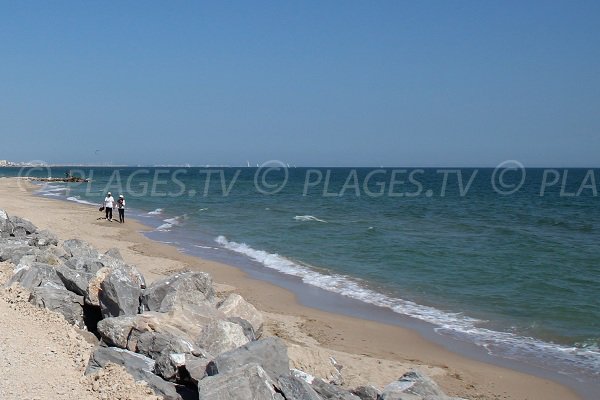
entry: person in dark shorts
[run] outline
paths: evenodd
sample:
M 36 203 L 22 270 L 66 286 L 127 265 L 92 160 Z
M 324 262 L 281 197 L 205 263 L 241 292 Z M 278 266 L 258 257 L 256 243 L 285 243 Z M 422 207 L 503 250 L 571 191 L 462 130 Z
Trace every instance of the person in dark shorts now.
M 125 210 L 125 200 L 123 195 L 121 195 L 120 194 L 119 199 L 117 202 L 117 207 L 119 215 L 119 222 L 124 224 L 125 220 L 124 214 Z

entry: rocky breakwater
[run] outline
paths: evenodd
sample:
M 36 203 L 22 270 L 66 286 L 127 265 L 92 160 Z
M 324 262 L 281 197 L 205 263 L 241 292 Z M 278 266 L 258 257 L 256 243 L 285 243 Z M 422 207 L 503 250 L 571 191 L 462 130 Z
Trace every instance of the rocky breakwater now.
M 166 399 L 304 399 L 450 400 L 432 380 L 413 370 L 380 390 L 370 386 L 349 389 L 289 367 L 287 348 L 284 341 L 276 337 L 262 337 L 263 317 L 259 311 L 236 293 L 223 298 L 216 297 L 211 276 L 202 272 L 181 272 L 147 285 L 143 276 L 134 266 L 127 264 L 116 249 L 101 253 L 85 242 L 77 239 L 66 240 L 59 247 L 59 240 L 51 232 L 39 230 L 30 222 L 0 210 L 0 260 L 14 263 L 14 273 L 4 286 L 20 285 L 30 291 L 29 302 L 60 313 L 71 324 L 95 334 L 99 339 L 99 344 L 90 357 L 85 374 L 93 374 L 114 364 L 122 366 L 138 381 L 144 381 L 158 395 Z

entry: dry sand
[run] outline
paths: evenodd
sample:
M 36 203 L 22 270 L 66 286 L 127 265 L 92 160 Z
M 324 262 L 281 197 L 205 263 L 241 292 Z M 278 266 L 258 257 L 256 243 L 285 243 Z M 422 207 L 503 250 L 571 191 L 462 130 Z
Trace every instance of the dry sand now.
M 290 345 L 291 366 L 322 377 L 339 379 L 338 371 L 331 362 L 331 356 L 342 366 L 341 375 L 346 386 L 352 387 L 368 383 L 380 387 L 396 379 L 410 368 L 419 368 L 434 378 L 448 394 L 471 399 L 567 400 L 580 398 L 571 390 L 555 382 L 504 368 L 468 359 L 426 340 L 417 333 L 403 328 L 330 313 L 300 305 L 291 292 L 268 283 L 249 278 L 243 271 L 230 266 L 185 255 L 173 247 L 147 239 L 142 233 L 146 227 L 132 220 L 123 225 L 103 220 L 96 207 L 53 200 L 32 195 L 32 185 L 9 178 L 0 178 L 0 206 L 10 214 L 29 219 L 40 228 L 51 230 L 62 239 L 79 238 L 88 241 L 100 250 L 106 250 L 112 247 L 118 248 L 127 262 L 135 264 L 150 282 L 174 271 L 187 268 L 211 273 L 221 292 L 235 291 L 259 308 L 267 317 L 265 334 L 283 337 Z M 40 382 L 50 381 L 47 371 L 41 372 L 36 376 Z M 62 367 L 71 360 L 65 359 L 56 363 Z M 16 318 L 2 313 L 0 319 Z M 0 371 L 5 367 L 0 360 Z M 15 388 L 19 380 L 15 377 Z

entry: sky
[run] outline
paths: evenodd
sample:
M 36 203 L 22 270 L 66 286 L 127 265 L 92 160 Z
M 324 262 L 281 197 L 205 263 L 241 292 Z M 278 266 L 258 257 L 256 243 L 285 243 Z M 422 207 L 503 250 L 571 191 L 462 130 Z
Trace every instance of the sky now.
M 50 163 L 242 165 L 278 160 L 298 166 L 494 166 L 507 159 L 517 159 L 526 166 L 600 166 L 600 1 L 322 1 L 102 1 L 0 1 L 0 158 L 16 161 L 42 160 Z

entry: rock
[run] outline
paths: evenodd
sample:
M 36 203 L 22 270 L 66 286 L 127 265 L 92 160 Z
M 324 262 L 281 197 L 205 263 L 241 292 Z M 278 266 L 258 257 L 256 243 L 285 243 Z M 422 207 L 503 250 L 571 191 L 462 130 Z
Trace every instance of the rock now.
M 141 289 L 137 286 L 132 285 L 131 282 L 121 280 L 113 274 L 109 274 L 107 278 L 102 281 L 98 297 L 102 314 L 104 318 L 111 317 L 115 317 L 125 315 L 136 315 L 139 311 Z
M 141 275 L 134 267 L 124 265 L 120 267 L 111 268 L 109 274 L 100 284 L 100 290 L 97 294 L 103 317 L 114 317 L 124 315 L 134 315 L 138 313 L 140 308 L 140 299 L 142 292 L 141 287 L 145 284 Z
M 111 248 L 105 252 L 103 256 L 106 257 L 115 259 L 123 261 L 123 258 L 120 252 L 117 248 Z
M 35 257 L 35 261 L 37 262 L 54 266 L 60 265 L 61 261 L 54 251 L 49 248 L 36 248 L 34 251 Z
M 229 317 L 231 318 L 227 318 L 227 321 L 237 324 L 241 326 L 245 336 L 247 337 L 249 341 L 253 341 L 257 340 L 256 334 L 252 325 L 246 320 L 242 318 L 238 317 Z
M 17 268 L 16 273 L 6 282 L 5 287 L 8 287 L 15 283 L 19 283 L 23 287 L 29 289 L 42 286 L 51 288 L 64 290 L 65 288 L 61 280 L 57 274 L 55 268 L 49 265 L 34 262 L 28 265 L 24 265 L 20 264 Z
M 207 364 L 210 362 L 211 358 L 202 357 L 198 357 L 190 354 L 185 354 L 185 368 L 193 384 L 197 385 L 199 381 L 207 376 L 206 371 Z
M 92 277 L 92 275 L 87 273 L 75 271 L 65 266 L 60 266 L 56 268 L 56 272 L 59 277 L 66 288 L 68 290 L 81 296 L 86 296 L 88 288 L 89 281 Z
M 80 258 L 85 258 L 98 259 L 99 257 L 98 252 L 88 243 L 84 241 L 77 239 L 72 239 L 64 241 L 63 246 L 66 252 L 69 257 Z
M 33 234 L 37 232 L 37 228 L 34 224 L 27 220 L 23 218 L 13 216 L 9 218 L 10 222 L 13 226 L 13 236 L 16 229 L 17 230 L 24 231 L 25 235 L 24 236 Z
M 58 238 L 51 232 L 47 230 L 36 231 L 35 235 L 30 239 L 29 245 L 41 248 L 52 246 L 58 246 Z
M 213 400 L 246 400 L 250 399 L 257 400 L 283 400 L 284 398 L 275 389 L 275 383 L 259 365 L 255 364 L 249 364 L 232 370 L 226 374 L 221 374 L 205 378 L 198 383 L 198 391 L 200 400 L 208 399 Z
M 32 254 L 32 249 L 29 245 L 27 240 L 22 240 L 14 238 L 4 238 L 4 237 L 0 239 L 0 262 L 5 261 L 11 262 L 16 265 L 20 263 L 21 259 L 28 254 Z
M 73 257 L 65 261 L 65 264 L 67 267 L 76 271 L 92 274 L 94 274 L 102 268 L 103 266 L 102 262 L 97 258 L 80 256 L 82 257 Z
M 429 400 L 444 400 L 448 398 L 434 381 L 430 378 L 418 371 L 413 370 L 406 373 L 397 381 L 385 386 L 380 397 L 383 400 L 398 400 L 411 399 L 407 395 L 417 396 L 414 398 L 421 398 Z
M 272 377 L 277 378 L 280 376 L 289 374 L 289 360 L 285 343 L 280 339 L 276 337 L 271 337 L 249 343 L 231 351 L 218 355 L 207 367 L 207 374 L 210 376 L 223 373 L 227 373 L 238 367 L 251 363 L 259 364 Z
M 142 303 L 145 310 L 161 312 L 168 312 L 178 308 L 183 309 L 192 309 L 197 306 L 214 302 L 214 290 L 212 286 L 212 278 L 208 274 L 201 272 L 185 272 L 176 274 L 152 283 L 144 292 Z
M 286 400 L 320 400 L 322 399 L 307 382 L 290 374 L 280 376 L 277 381 L 280 390 Z
M 245 301 L 239 294 L 231 293 L 225 300 L 218 305 L 218 310 L 222 311 L 227 317 L 238 317 L 250 322 L 257 337 L 260 337 L 264 321 L 262 314 L 251 304 Z
M 185 366 L 185 354 L 181 353 L 170 353 L 166 351 L 159 354 L 155 361 L 156 361 L 155 371 L 154 372 L 158 375 L 169 381 L 176 381 L 181 379 L 180 369 Z
M 12 225 L 10 221 L 9 217 L 5 210 L 1 209 L 0 210 L 0 237 L 5 238 L 9 237 L 12 232 Z
M 100 290 L 101 284 L 111 272 L 110 268 L 104 267 L 96 272 L 89 281 L 86 295 L 85 300 L 87 304 L 100 307 L 100 303 L 98 297 Z
M 323 399 L 346 400 L 360 400 L 360 398 L 336 385 L 331 384 L 326 382 L 319 378 L 315 378 L 312 383 L 312 387 Z
M 351 391 L 354 395 L 358 396 L 361 400 L 378 400 L 380 393 L 378 389 L 372 386 L 368 385 L 366 386 L 362 386 L 358 387 Z
M 68 322 L 80 328 L 85 328 L 83 313 L 83 297 L 77 295 L 64 289 L 58 289 L 43 287 L 36 287 L 31 292 L 29 302 L 39 307 L 44 307 L 50 310 L 61 313 Z
M 179 378 L 179 369 L 184 366 L 186 360 L 185 355 L 195 353 L 194 346 L 189 342 L 170 333 L 150 332 L 144 332 L 137 338 L 137 352 L 156 360 L 155 373 L 168 380 L 174 380 Z
M 122 316 L 118 317 L 112 317 L 106 318 L 98 322 L 97 327 L 98 333 L 104 342 L 112 346 L 116 346 L 125 349 L 135 350 L 135 346 L 133 349 L 129 348 L 128 344 L 130 336 L 136 321 L 136 316 Z
M 152 373 L 156 363 L 150 358 L 126 350 L 114 348 L 99 347 L 91 354 L 85 374 L 90 375 L 105 367 L 109 363 L 111 363 L 123 366 L 132 377 L 137 381 L 145 381 L 148 385 L 157 395 L 162 396 L 167 400 L 181 400 L 181 396 L 177 393 L 175 385 L 165 381 Z
M 220 354 L 237 348 L 249 342 L 240 325 L 221 320 L 213 320 L 206 325 L 200 335 L 196 340 L 196 345 L 212 354 Z

